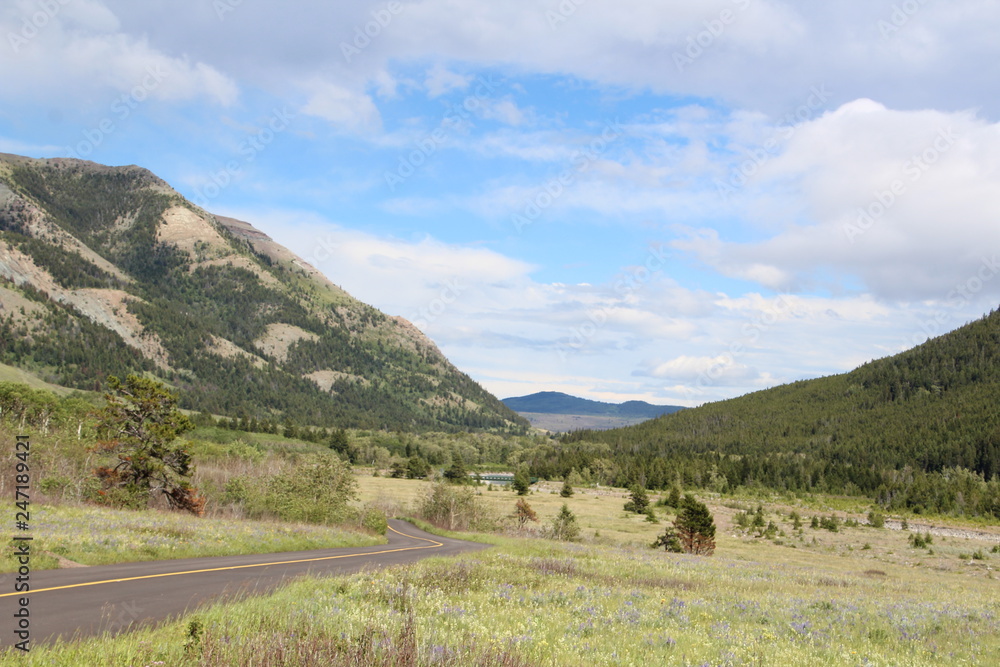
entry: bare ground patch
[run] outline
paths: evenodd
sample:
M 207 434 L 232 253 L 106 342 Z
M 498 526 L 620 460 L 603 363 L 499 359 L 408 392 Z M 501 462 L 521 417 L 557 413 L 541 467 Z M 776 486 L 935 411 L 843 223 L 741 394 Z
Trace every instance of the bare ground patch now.
M 301 340 L 317 340 L 319 336 L 293 325 L 282 323 L 273 323 L 268 325 L 266 333 L 255 341 L 256 347 L 266 354 L 284 362 L 287 358 L 288 351 L 292 344 Z
M 242 356 L 250 360 L 258 369 L 267 363 L 263 358 L 248 352 L 227 339 L 215 336 L 212 336 L 210 342 L 206 347 L 207 351 L 226 358 L 233 358 Z
M 334 383 L 340 379 L 367 384 L 369 381 L 364 377 L 347 373 L 327 369 L 313 372 L 302 377 L 310 380 L 316 384 L 324 391 L 330 391 Z

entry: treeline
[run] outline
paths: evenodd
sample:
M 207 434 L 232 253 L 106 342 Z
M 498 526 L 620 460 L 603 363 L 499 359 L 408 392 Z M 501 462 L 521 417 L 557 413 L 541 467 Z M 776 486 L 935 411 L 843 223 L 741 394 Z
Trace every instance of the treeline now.
M 670 415 L 635 426 L 609 431 L 580 431 L 566 435 L 560 443 L 531 451 L 532 473 L 553 478 L 586 468 L 599 470 L 605 482 L 622 486 L 642 481 L 651 488 L 665 488 L 678 478 L 686 485 L 715 487 L 719 490 L 758 486 L 779 490 L 867 495 L 890 507 L 926 511 L 998 515 L 1000 455 L 1000 313 L 993 312 L 982 319 L 900 355 L 868 363 L 851 373 L 788 385 Z

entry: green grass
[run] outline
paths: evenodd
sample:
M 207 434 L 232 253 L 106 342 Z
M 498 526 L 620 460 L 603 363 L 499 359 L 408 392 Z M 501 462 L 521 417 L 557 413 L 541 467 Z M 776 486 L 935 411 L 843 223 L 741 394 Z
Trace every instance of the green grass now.
M 32 559 L 33 569 L 57 568 L 57 558 L 42 555 L 42 551 L 55 554 L 84 565 L 101 565 L 126 562 L 244 554 L 269 553 L 339 547 L 365 546 L 386 543 L 383 538 L 342 529 L 303 524 L 196 517 L 176 512 L 114 510 L 91 506 L 50 506 L 34 505 L 32 511 L 33 552 L 40 555 Z M 0 571 L 8 572 L 17 570 L 17 563 L 9 556 L 0 560 Z
M 119 664 L 124 665 L 487 665 L 939 665 L 1000 663 L 1000 603 L 991 567 L 1000 560 L 985 541 L 935 537 L 933 554 L 909 547 L 907 531 L 841 526 L 836 533 L 808 528 L 810 516 L 831 514 L 799 507 L 805 528 L 798 535 L 787 520 L 788 503 L 765 504 L 765 515 L 787 534 L 772 541 L 739 533 L 731 522 L 741 502 L 706 497 L 719 525 L 716 556 L 706 558 L 672 554 L 645 547 L 670 519 L 664 512 L 660 526 L 622 513 L 623 497 L 580 489 L 571 499 L 537 492 L 526 497 L 546 523 L 566 501 L 584 529 L 581 544 L 496 534 L 466 536 L 493 545 L 491 549 L 456 558 L 432 558 L 407 567 L 343 577 L 296 580 L 272 595 L 217 605 L 151 630 L 48 647 L 36 646 L 28 656 L 0 655 L 0 663 L 35 665 Z M 427 481 L 359 477 L 361 501 L 391 505 L 406 513 L 429 488 Z M 479 497 L 502 514 L 512 509 L 516 496 L 510 491 L 483 491 Z M 985 560 L 967 563 L 957 557 L 978 547 Z
M 1000 603 L 993 593 L 958 575 L 912 576 L 902 567 L 874 575 L 843 563 L 787 562 L 775 546 L 755 561 L 722 553 L 712 558 L 681 556 L 653 550 L 499 537 L 495 549 L 454 559 L 433 558 L 409 567 L 347 577 L 298 580 L 273 595 L 212 607 L 175 623 L 115 638 L 36 649 L 18 664 L 225 665 L 450 664 L 607 665 L 757 664 L 762 665 L 858 665 L 991 664 L 1000 654 Z M 419 658 L 415 663 L 391 661 L 411 652 Z

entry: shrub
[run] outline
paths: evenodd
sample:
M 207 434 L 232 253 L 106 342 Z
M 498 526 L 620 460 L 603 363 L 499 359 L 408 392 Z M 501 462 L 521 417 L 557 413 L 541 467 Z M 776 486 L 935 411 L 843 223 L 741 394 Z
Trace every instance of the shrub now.
M 348 467 L 334 454 L 313 454 L 304 457 L 278 474 L 264 479 L 244 478 L 235 478 L 226 483 L 225 492 L 227 500 L 241 504 L 250 517 L 274 516 L 286 521 L 325 524 L 345 524 L 353 518 L 353 512 L 347 504 L 356 497 L 356 482 Z
M 884 515 L 880 512 L 874 511 L 876 510 L 871 510 L 868 515 L 868 522 L 871 527 L 876 528 L 884 528 Z
M 663 534 L 658 537 L 651 546 L 655 549 L 662 546 L 667 552 L 682 553 L 684 550 L 676 532 L 672 526 L 668 526 Z
M 570 484 L 568 478 L 563 484 L 559 495 L 564 498 L 572 497 L 574 494 L 574 490 Z
M 486 505 L 478 499 L 472 488 L 451 486 L 443 483 L 436 483 L 418 505 L 418 513 L 424 519 L 440 527 L 450 530 L 493 530 L 496 526 L 496 520 Z
M 364 508 L 360 515 L 360 523 L 363 528 L 377 534 L 385 535 L 388 530 L 387 519 L 383 511 L 371 506 Z
M 830 515 L 832 516 L 824 517 L 819 520 L 819 527 L 820 527 L 831 532 L 838 532 L 839 528 L 839 519 L 834 515 Z

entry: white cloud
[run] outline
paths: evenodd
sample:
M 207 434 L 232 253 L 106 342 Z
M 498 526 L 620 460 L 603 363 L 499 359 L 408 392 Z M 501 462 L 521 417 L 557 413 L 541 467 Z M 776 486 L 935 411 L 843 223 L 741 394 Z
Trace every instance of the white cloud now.
M 87 106 L 104 96 L 119 94 L 131 95 L 135 101 L 142 102 L 148 98 L 172 102 L 202 100 L 225 106 L 235 103 L 239 94 L 238 86 L 232 79 L 204 61 L 193 61 L 185 55 L 171 55 L 151 45 L 147 38 L 135 36 L 123 31 L 115 15 L 99 2 L 82 1 L 65 4 L 54 3 L 55 11 L 41 11 L 38 4 L 19 2 L 0 13 L 0 34 L 6 35 L 11 47 L 0 49 L 0 99 L 16 94 L 20 98 L 27 96 L 35 102 L 58 102 L 63 105 Z M 97 104 L 104 107 L 111 102 L 106 100 Z
M 474 79 L 473 75 L 459 74 L 451 71 L 439 62 L 427 72 L 424 84 L 430 97 L 435 98 L 455 90 L 464 90 Z
M 365 135 L 369 135 L 381 129 L 382 122 L 380 112 L 369 95 L 328 81 L 315 80 L 303 85 L 310 97 L 302 109 L 304 113 L 321 118 L 331 123 L 337 131 Z
M 996 211 L 1000 203 L 1000 124 L 990 123 L 968 112 L 898 111 L 861 99 L 797 127 L 782 151 L 765 162 L 755 180 L 740 193 L 742 203 L 772 196 L 798 202 L 800 219 L 786 221 L 779 232 L 763 241 L 727 242 L 712 228 L 694 231 L 674 245 L 730 276 L 743 278 L 777 290 L 836 289 L 845 274 L 859 279 L 864 290 L 884 299 L 927 299 L 944 301 L 955 288 L 997 272 L 987 269 L 1000 253 L 1000 227 L 996 223 Z M 994 276 L 980 288 L 985 294 L 1000 295 L 1000 275 Z

